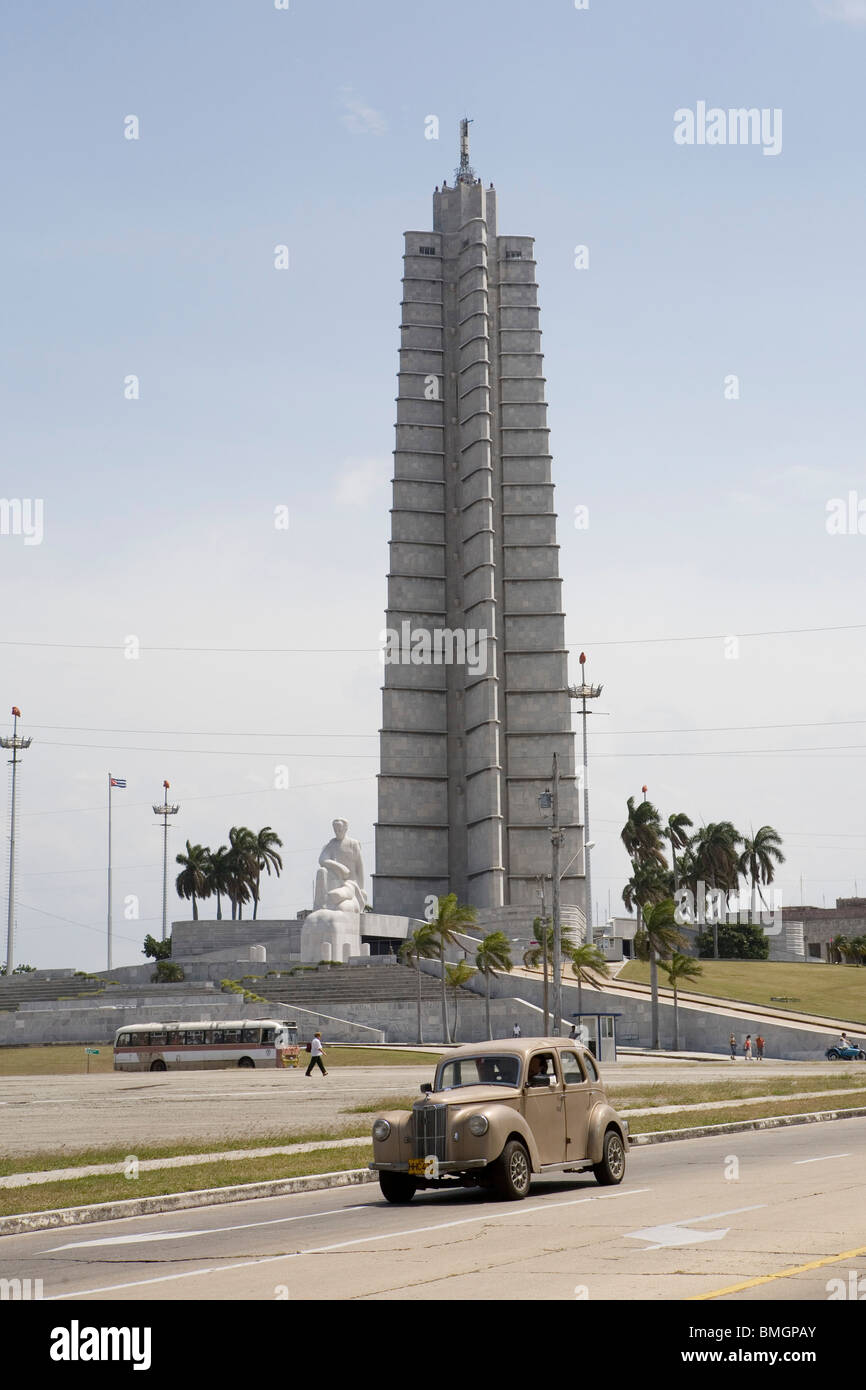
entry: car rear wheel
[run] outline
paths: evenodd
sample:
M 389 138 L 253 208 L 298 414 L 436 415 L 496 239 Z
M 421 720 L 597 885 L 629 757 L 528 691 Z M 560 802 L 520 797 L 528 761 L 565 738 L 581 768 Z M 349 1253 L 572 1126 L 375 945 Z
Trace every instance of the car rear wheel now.
M 606 1132 L 604 1140 L 602 1161 L 598 1164 L 593 1166 L 593 1171 L 598 1182 L 602 1185 L 615 1185 L 621 1182 L 625 1174 L 625 1150 L 619 1134 L 615 1130 L 611 1129 Z
M 160 1060 L 156 1060 L 151 1063 L 150 1071 L 155 1072 L 162 1072 L 166 1071 L 166 1065 L 164 1061 Z
M 524 1145 L 518 1140 L 510 1140 L 506 1145 L 499 1159 L 489 1166 L 493 1190 L 501 1197 L 507 1200 L 522 1200 L 529 1194 L 531 1178 L 531 1167 L 528 1153 Z
M 255 1066 L 253 1059 L 247 1057 L 243 1057 L 238 1061 L 238 1066 L 242 1068 L 251 1068 Z
M 380 1171 L 379 1176 L 380 1188 L 385 1199 L 389 1202 L 395 1204 L 408 1204 L 416 1193 L 416 1181 L 406 1174 L 389 1171 Z

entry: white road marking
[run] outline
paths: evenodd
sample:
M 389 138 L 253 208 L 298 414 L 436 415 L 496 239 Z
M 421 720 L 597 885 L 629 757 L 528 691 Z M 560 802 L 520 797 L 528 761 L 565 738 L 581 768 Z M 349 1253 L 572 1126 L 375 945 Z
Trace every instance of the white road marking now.
M 840 1153 L 827 1155 L 801 1160 L 794 1161 L 794 1166 L 845 1157 L 851 1156 L 850 1153 Z
M 505 1212 L 493 1212 L 489 1210 L 477 1216 L 347 1240 L 322 1247 L 315 1247 L 291 1253 L 259 1258 L 218 1267 L 207 1267 L 170 1275 L 53 1295 L 43 1301 L 57 1301 L 113 1292 L 122 1289 L 147 1286 L 200 1275 L 207 1275 L 299 1258 L 307 1255 L 328 1253 L 352 1247 L 392 1239 L 399 1239 L 480 1222 L 498 1220 L 517 1215 L 525 1216 L 559 1210 L 565 1207 L 590 1203 L 599 1199 L 593 1195 L 582 1198 L 525 1208 L 522 1203 Z M 620 1195 L 635 1195 L 630 1192 Z M 642 1189 L 645 1193 L 653 1189 Z
M 133 1234 L 86 1241 L 74 1242 L 40 1252 L 44 1254 L 73 1249 L 141 1243 L 149 1243 L 153 1241 L 187 1238 L 268 1226 L 368 1209 L 375 1204 L 368 1203 L 354 1205 L 347 1207 L 251 1223 L 241 1223 L 221 1228 L 194 1228 L 188 1231 L 169 1231 Z
M 768 1204 L 758 1204 L 707 1215 L 702 1217 L 683 1219 L 677 1222 L 666 1223 L 625 1234 L 624 1238 L 642 1239 L 653 1243 L 647 1246 L 646 1250 L 655 1250 L 704 1242 L 710 1240 L 721 1240 L 728 1232 L 729 1228 L 722 1228 L 705 1232 L 690 1230 L 686 1227 L 726 1216 L 763 1208 Z

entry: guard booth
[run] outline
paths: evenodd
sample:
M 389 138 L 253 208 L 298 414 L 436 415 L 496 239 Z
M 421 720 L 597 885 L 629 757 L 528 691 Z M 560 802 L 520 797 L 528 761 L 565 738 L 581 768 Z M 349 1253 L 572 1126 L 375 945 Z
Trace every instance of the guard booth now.
M 620 1012 L 584 1013 L 579 1014 L 575 1013 L 570 1016 L 577 1029 L 578 1039 L 600 1062 L 615 1062 L 617 1057 L 616 1044 L 616 1020 L 622 1016 Z

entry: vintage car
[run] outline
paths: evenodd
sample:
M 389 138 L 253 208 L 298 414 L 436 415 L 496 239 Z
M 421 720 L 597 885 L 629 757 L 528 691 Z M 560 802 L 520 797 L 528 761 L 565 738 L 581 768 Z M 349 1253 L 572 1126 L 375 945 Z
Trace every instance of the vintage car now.
M 526 1198 L 533 1174 L 592 1170 L 600 1184 L 617 1184 L 623 1180 L 628 1146 L 628 1125 L 609 1104 L 594 1057 L 576 1041 L 551 1037 L 511 1039 L 458 1047 L 440 1059 L 433 1084 L 425 1083 L 411 1111 L 381 1112 L 372 1124 L 374 1163 L 384 1197 L 391 1203 L 408 1203 L 418 1190 L 458 1185 L 481 1187 L 509 1200 Z

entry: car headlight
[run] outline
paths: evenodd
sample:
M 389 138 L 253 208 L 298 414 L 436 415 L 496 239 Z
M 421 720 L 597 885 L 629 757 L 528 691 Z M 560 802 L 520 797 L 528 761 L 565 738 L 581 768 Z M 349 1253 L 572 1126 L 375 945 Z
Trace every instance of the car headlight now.
M 379 1118 L 375 1121 L 372 1128 L 372 1136 L 375 1141 L 382 1142 L 388 1138 L 391 1132 L 391 1125 L 387 1120 Z
M 481 1137 L 486 1133 L 489 1127 L 489 1122 L 486 1116 L 479 1114 L 471 1117 L 468 1123 L 469 1132 L 476 1137 Z

